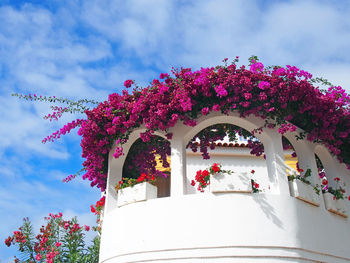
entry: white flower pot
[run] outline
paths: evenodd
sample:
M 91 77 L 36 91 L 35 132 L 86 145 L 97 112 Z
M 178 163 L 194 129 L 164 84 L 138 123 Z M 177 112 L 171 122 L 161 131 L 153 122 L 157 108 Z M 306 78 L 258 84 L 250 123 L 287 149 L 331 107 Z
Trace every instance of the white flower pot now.
M 327 210 L 331 212 L 341 216 L 347 218 L 347 214 L 345 200 L 341 199 L 336 200 L 335 198 L 334 200 L 334 195 L 330 193 L 323 193 L 324 200 L 325 204 Z
M 118 198 L 117 203 L 118 207 L 120 207 L 128 204 L 147 200 L 157 198 L 157 187 L 147 182 L 142 182 L 144 183 L 137 184 L 132 187 L 127 187 L 119 190 L 118 193 Z
M 307 184 L 299 180 L 296 179 L 292 181 L 289 181 L 289 187 L 291 195 L 292 196 L 298 199 L 315 206 L 319 206 L 320 204 L 320 196 L 315 192 L 314 188 L 311 184 Z
M 217 173 L 213 175 L 210 175 L 210 191 L 213 193 L 234 192 L 252 193 L 251 175 L 247 173 L 237 173 L 227 174 Z

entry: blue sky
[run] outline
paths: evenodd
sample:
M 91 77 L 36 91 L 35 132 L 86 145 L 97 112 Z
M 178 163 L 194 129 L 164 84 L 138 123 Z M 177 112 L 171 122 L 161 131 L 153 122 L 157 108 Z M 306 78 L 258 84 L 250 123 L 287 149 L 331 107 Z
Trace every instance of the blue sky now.
M 223 58 L 233 59 L 237 54 L 245 65 L 250 55 L 258 55 L 264 64 L 296 65 L 318 76 L 322 76 L 350 91 L 350 1 L 282 1 L 212 0 L 194 1 L 134 0 L 120 1 L 90 0 L 24 1 L 0 0 L 0 175 L 2 180 L 0 184 L 0 262 L 9 262 L 16 250 L 5 248 L 3 241 L 20 224 L 23 217 L 30 217 L 36 226 L 40 224 L 42 218 L 51 212 L 62 212 L 69 217 L 75 215 L 85 224 L 93 224 L 95 219 L 88 207 L 99 198 L 99 191 L 80 179 L 67 184 L 60 182 L 66 176 L 79 170 L 82 162 L 78 136 L 74 133 L 55 143 L 41 144 L 41 139 L 75 117 L 68 116 L 55 123 L 43 120 L 42 116 L 50 112 L 48 105 L 21 101 L 11 97 L 11 92 L 31 93 L 76 99 L 87 98 L 106 100 L 109 93 L 121 91 L 124 79 L 132 79 L 144 86 L 161 72 L 169 72 L 172 67 L 191 67 L 197 69 L 203 66 L 212 66 L 220 63 Z

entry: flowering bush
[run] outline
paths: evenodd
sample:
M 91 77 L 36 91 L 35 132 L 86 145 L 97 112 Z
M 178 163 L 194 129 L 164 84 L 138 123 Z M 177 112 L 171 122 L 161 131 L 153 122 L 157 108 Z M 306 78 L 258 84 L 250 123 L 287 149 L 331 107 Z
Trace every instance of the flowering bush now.
M 66 262 L 75 263 L 91 263 L 98 262 L 99 250 L 99 239 L 98 235 L 92 242 L 92 246 L 87 247 L 84 240 L 85 236 L 85 232 L 90 231 L 90 226 L 80 226 L 75 217 L 71 220 L 63 220 L 62 213 L 57 214 L 50 214 L 45 219 L 47 222 L 46 226 L 42 226 L 38 235 L 34 235 L 31 223 L 28 218 L 25 218 L 22 226 L 4 241 L 7 246 L 16 245 L 21 253 L 20 259 L 15 257 L 15 262 L 31 262 L 62 263 Z
M 210 175 L 212 175 L 218 173 L 225 173 L 229 174 L 233 173 L 232 171 L 228 170 L 222 170 L 222 165 L 217 163 L 214 163 L 213 165 L 206 169 L 202 171 L 202 170 L 197 171 L 195 178 L 196 179 L 191 181 L 191 185 L 194 186 L 195 186 L 197 181 L 199 184 L 197 188 L 198 191 L 204 192 L 204 188 L 206 188 L 210 183 Z
M 154 137 L 154 132 L 158 130 L 167 133 L 176 123 L 181 122 L 185 125 L 196 126 L 198 117 L 214 112 L 219 112 L 226 114 L 237 111 L 243 119 L 251 114 L 266 120 L 265 128 L 277 127 L 280 134 L 295 131 L 297 127 L 305 130 L 296 137 L 322 143 L 326 148 L 350 169 L 350 98 L 343 88 L 336 86 L 330 86 L 326 91 L 314 86 L 315 83 L 330 84 L 319 78 L 313 79 L 311 74 L 294 66 L 278 67 L 266 67 L 253 56 L 248 67 L 244 66 L 238 67 L 236 58 L 229 66 L 225 58 L 225 65 L 201 69 L 196 71 L 189 68 L 183 68 L 172 71 L 172 75 L 162 73 L 159 79 L 154 79 L 150 86 L 140 89 L 131 79 L 124 82 L 126 88 L 134 87 L 131 93 L 127 90 L 123 90 L 122 94 L 110 94 L 108 100 L 100 103 L 95 109 L 85 109 L 86 119 L 79 119 L 68 124 L 60 130 L 47 137 L 45 141 L 53 140 L 79 126 L 78 134 L 82 137 L 82 156 L 86 159 L 83 163 L 84 173 L 83 178 L 91 181 L 91 186 L 96 186 L 105 191 L 108 166 L 108 153 L 116 143 L 115 159 L 123 155 L 122 145 L 127 142 L 129 136 L 133 129 L 142 126 L 147 130 L 140 135 L 142 142 L 150 143 Z M 144 158 L 137 158 L 137 156 L 144 156 L 144 152 L 136 152 L 136 159 L 139 163 L 135 166 L 145 170 L 151 162 L 148 158 L 151 154 Z M 151 146 L 148 151 L 160 155 L 164 164 L 169 151 L 169 147 L 159 147 L 155 150 Z M 212 145 L 208 143 L 210 137 L 206 136 L 204 140 L 199 143 L 203 157 L 207 158 L 206 149 Z M 252 141 L 252 146 L 258 154 L 262 154 L 261 144 Z M 67 103 L 74 109 L 82 109 L 81 104 Z M 68 111 L 63 108 L 56 111 L 56 116 Z M 36 96 L 29 95 L 26 99 L 41 100 Z M 168 133 L 167 138 L 171 141 L 172 134 Z M 60 99 L 48 97 L 54 102 Z
M 128 187 L 132 187 L 137 184 L 144 183 L 142 182 L 147 182 L 152 183 L 152 184 L 156 182 L 156 177 L 153 175 L 147 175 L 144 173 L 137 178 L 138 179 L 130 178 L 122 178 L 122 180 L 117 184 L 115 188 L 118 193 L 118 190 Z
M 92 185 L 96 185 L 104 190 L 107 174 L 107 165 L 106 161 L 109 151 L 116 140 L 120 139 L 120 143 L 125 143 L 132 129 L 144 125 L 148 131 L 141 134 L 141 139 L 145 142 L 150 141 L 155 130 L 166 131 L 180 121 L 189 126 L 195 126 L 197 118 L 201 115 L 205 115 L 212 111 L 220 111 L 224 114 L 234 111 L 238 111 L 243 118 L 252 114 L 265 119 L 274 125 L 279 125 L 281 133 L 295 130 L 296 125 L 307 132 L 301 135 L 312 141 L 318 141 L 324 144 L 341 161 L 350 164 L 350 143 L 349 138 L 350 128 L 349 97 L 341 87 L 330 87 L 327 91 L 322 91 L 313 86 L 313 81 L 309 73 L 292 66 L 267 68 L 262 63 L 252 60 L 249 70 L 244 66 L 238 68 L 235 63 L 228 65 L 211 68 L 203 68 L 197 72 L 184 68 L 172 71 L 174 78 L 167 74 L 161 74 L 160 80 L 155 79 L 150 86 L 142 89 L 135 88 L 131 94 L 124 90 L 122 95 L 116 94 L 110 94 L 109 100 L 98 105 L 95 109 L 86 111 L 87 120 L 82 123 L 79 133 L 82 137 L 83 156 L 86 160 L 83 165 L 86 169 L 86 173 L 83 177 L 92 181 Z

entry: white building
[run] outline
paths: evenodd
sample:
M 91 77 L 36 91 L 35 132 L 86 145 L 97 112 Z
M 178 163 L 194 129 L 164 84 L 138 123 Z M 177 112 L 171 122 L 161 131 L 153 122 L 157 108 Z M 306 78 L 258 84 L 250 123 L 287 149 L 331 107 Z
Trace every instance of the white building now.
M 285 158 L 282 146 L 281 136 L 276 129 L 266 129 L 255 136 L 264 144 L 266 159 L 248 156 L 249 149 L 236 147 L 218 148 L 207 162 L 190 153 L 186 153 L 185 147 L 188 141 L 202 129 L 218 123 L 230 123 L 241 127 L 249 131 L 263 126 L 263 120 L 254 117 L 240 118 L 234 114 L 227 116 L 213 113 L 198 119 L 198 126 L 190 127 L 179 124 L 172 129 L 173 135 L 171 142 L 171 177 L 170 196 L 130 204 L 118 207 L 118 197 L 114 188 L 122 175 L 122 169 L 126 155 L 118 159 L 112 158 L 113 148 L 110 153 L 106 203 L 101 238 L 100 262 L 108 263 L 131 262 L 248 262 L 327 262 L 331 263 L 350 262 L 350 223 L 347 216 L 350 212 L 350 201 L 340 204 L 342 200 L 335 201 L 333 209 L 326 205 L 321 193 L 314 205 L 294 197 L 295 192 L 290 190 L 286 174 Z M 190 185 L 196 170 L 204 168 L 215 162 L 222 163 L 225 169 L 239 170 L 239 175 L 248 175 L 252 168 L 256 171 L 254 178 L 261 186 L 262 192 L 256 193 L 231 192 L 215 193 L 208 191 L 200 193 Z M 334 159 L 324 146 L 315 144 L 304 140 L 296 140 L 293 134 L 284 134 L 292 144 L 297 153 L 301 169 L 312 169 L 311 185 L 319 184 L 316 162 L 314 157 L 316 153 L 322 161 L 328 180 L 332 183 L 332 178 L 339 177 L 345 182 L 349 194 L 350 174 L 343 164 Z M 128 151 L 144 129 L 138 129 L 131 134 L 128 143 L 124 145 L 124 153 Z M 345 211 L 337 209 L 344 204 Z M 315 194 L 312 189 L 306 196 Z M 157 135 L 165 137 L 162 133 Z

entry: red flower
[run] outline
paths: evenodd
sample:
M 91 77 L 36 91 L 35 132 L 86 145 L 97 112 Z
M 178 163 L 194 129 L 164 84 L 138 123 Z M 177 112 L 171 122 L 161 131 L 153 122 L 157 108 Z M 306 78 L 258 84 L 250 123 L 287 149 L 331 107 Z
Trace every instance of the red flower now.
M 212 167 L 212 168 L 214 172 L 215 173 L 220 172 L 220 168 L 217 163 L 214 163 Z
M 348 198 L 349 202 L 350 200 L 350 195 Z
M 147 174 L 143 173 L 138 177 L 137 182 L 141 182 L 145 180 L 146 176 L 146 175 Z
M 202 174 L 202 171 L 200 170 L 199 169 L 196 173 L 195 180 L 198 181 L 199 181 L 200 178 Z
M 105 202 L 105 196 L 104 196 L 97 202 L 99 202 L 99 206 L 101 207 L 104 206 Z M 96 206 L 97 206 L 97 205 L 96 204 Z
M 255 172 L 255 170 L 251 170 L 251 173 L 254 174 Z
M 337 182 L 341 181 L 340 180 L 340 179 L 341 178 L 337 177 L 333 179 Z
M 205 170 L 202 172 L 202 174 L 204 177 L 209 176 L 209 171 Z
M 194 185 L 196 184 L 194 180 L 192 180 L 191 183 L 192 186 L 196 186 Z
M 91 211 L 92 213 L 96 213 L 96 210 L 92 204 L 91 206 Z
M 322 179 L 322 184 L 325 185 L 329 184 L 328 183 L 328 182 L 325 178 L 323 181 Z
M 8 246 L 8 248 L 11 244 L 13 240 L 14 239 L 9 236 L 5 241 L 6 246 Z

